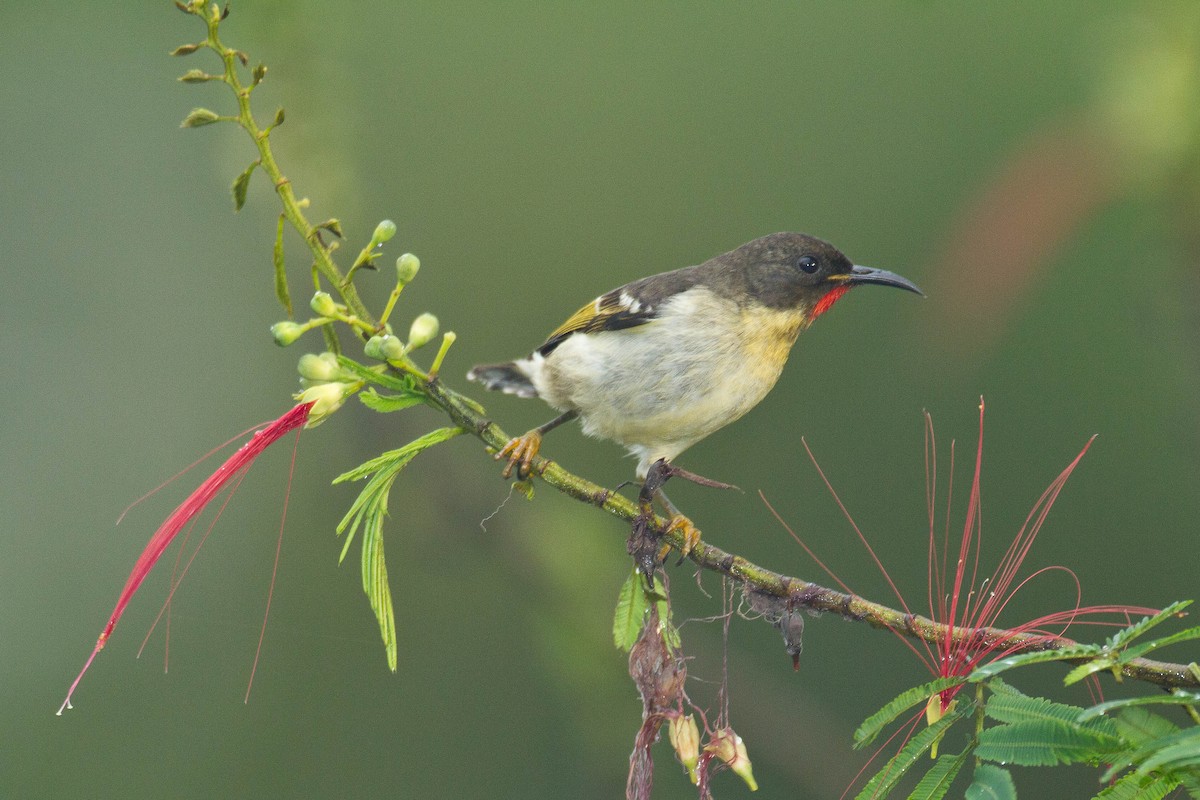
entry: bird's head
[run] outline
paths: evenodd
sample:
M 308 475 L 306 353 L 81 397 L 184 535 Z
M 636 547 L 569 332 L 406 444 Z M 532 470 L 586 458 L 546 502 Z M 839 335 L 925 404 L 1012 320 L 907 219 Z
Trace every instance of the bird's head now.
M 731 295 L 742 295 L 749 301 L 777 310 L 799 310 L 808 323 L 825 312 L 841 297 L 853 287 L 865 284 L 890 286 L 921 294 L 921 290 L 909 280 L 889 271 L 856 265 L 835 247 L 822 240 L 801 233 L 775 233 L 752 241 L 721 257 L 728 261 Z

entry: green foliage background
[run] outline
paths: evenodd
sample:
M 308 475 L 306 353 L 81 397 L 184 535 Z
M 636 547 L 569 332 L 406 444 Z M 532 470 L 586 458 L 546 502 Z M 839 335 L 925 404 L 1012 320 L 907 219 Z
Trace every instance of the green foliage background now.
M 971 444 L 978 395 L 988 398 L 984 527 L 997 556 L 1037 495 L 1094 432 L 1101 435 L 1059 502 L 1028 564 L 1067 563 L 1084 583 L 1084 601 L 1160 605 L 1196 594 L 1198 336 L 1194 168 L 1200 148 L 1185 105 L 1135 107 L 1162 68 L 1194 89 L 1198 21 L 1190 5 L 1055 3 L 856 5 L 431 4 L 238 2 L 224 36 L 270 66 L 258 111 L 286 105 L 288 121 L 271 140 L 300 194 L 314 198 L 313 219 L 340 216 L 355 248 L 384 216 L 400 224 L 392 246 L 423 258 L 397 319 L 431 309 L 460 335 L 444 373 L 458 382 L 470 364 L 524 353 L 581 302 L 629 279 L 702 260 L 766 232 L 797 228 L 832 240 L 859 262 L 899 271 L 927 288 L 927 301 L 871 290 L 857 293 L 803 337 L 778 388 L 753 414 L 685 455 L 687 468 L 748 489 L 735 497 L 684 485 L 671 493 L 717 544 L 787 573 L 822 578 L 756 499 L 758 488 L 860 594 L 889 599 L 798 445 L 803 434 L 914 606 L 925 591 L 922 408 L 932 411 L 941 437 Z M 190 107 L 229 103 L 218 87 L 176 85 L 186 65 L 165 53 L 202 32 L 168 4 L 64 3 L 0 8 L 0 187 L 4 376 L 0 669 L 5 681 L 0 794 L 16 797 L 242 796 L 617 797 L 641 709 L 611 637 L 611 611 L 628 569 L 620 524 L 544 490 L 529 505 L 509 491 L 467 436 L 422 455 L 393 488 L 388 550 L 399 642 L 399 673 L 389 674 L 354 564 L 338 569 L 334 530 L 358 488 L 328 485 L 333 476 L 443 423 L 423 409 L 382 417 L 351 406 L 302 439 L 272 617 L 250 705 L 241 704 L 269 579 L 288 455 L 272 453 L 252 472 L 176 596 L 166 677 L 160 629 L 139 662 L 132 659 L 165 591 L 166 575 L 151 576 L 63 719 L 53 714 L 146 538 L 184 490 L 171 488 L 111 527 L 124 505 L 231 434 L 286 409 L 301 348 L 275 349 L 266 330 L 279 316 L 269 272 L 276 205 L 257 175 L 243 214 L 234 217 L 227 187 L 252 156 L 233 127 L 176 128 Z M 810 622 L 799 675 L 767 625 L 735 623 L 729 643 L 731 721 L 747 742 L 764 796 L 837 797 L 863 763 L 848 745 L 865 714 L 925 676 L 893 637 L 825 619 Z M 1089 132 L 1127 137 L 1099 168 L 1115 168 L 1104 198 L 1041 261 L 994 326 L 991 307 L 972 313 L 942 260 L 969 207 L 1039 133 L 1078 118 Z M 632 475 L 617 447 L 556 431 L 546 451 L 574 470 L 613 486 Z M 720 625 L 691 622 L 681 628 L 692 676 L 720 679 Z M 1017 779 L 1022 798 L 1094 792 L 1096 770 L 1078 768 Z M 1065 583 L 1045 583 L 1011 606 L 1011 623 L 1073 602 Z M 545 420 L 539 405 L 488 396 L 488 410 L 512 432 Z M 682 569 L 673 572 L 677 620 L 718 613 Z M 693 796 L 662 747 L 656 797 Z M 1133 115 L 1146 130 L 1105 132 L 1096 120 Z M 1062 674 L 1047 666 L 1029 693 L 1051 691 Z M 288 252 L 297 287 L 308 265 L 297 246 Z M 721 798 L 747 789 L 728 775 L 716 782 Z M 373 288 L 376 307 L 392 286 L 382 276 Z M 698 703 L 713 685 L 691 684 Z

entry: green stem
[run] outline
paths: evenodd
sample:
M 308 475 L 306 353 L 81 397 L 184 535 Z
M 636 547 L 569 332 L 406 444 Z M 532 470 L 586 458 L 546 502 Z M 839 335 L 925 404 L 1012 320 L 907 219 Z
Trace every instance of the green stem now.
M 250 95 L 253 87 L 244 86 L 237 72 L 238 52 L 224 45 L 218 36 L 219 15 L 199 14 L 205 19 L 208 30 L 207 46 L 219 55 L 224 65 L 224 81 L 231 89 L 236 97 L 238 108 L 237 123 L 248 133 L 258 150 L 261 168 L 270 178 L 280 199 L 286 219 L 301 235 L 313 255 L 315 268 L 332 285 L 355 316 L 370 328 L 377 328 L 378 324 L 361 299 L 354 285 L 349 283 L 332 259 L 331 248 L 324 244 L 317 229 L 306 218 L 289 180 L 283 174 L 274 157 L 269 140 L 270 129 L 262 130 L 253 117 L 250 106 Z

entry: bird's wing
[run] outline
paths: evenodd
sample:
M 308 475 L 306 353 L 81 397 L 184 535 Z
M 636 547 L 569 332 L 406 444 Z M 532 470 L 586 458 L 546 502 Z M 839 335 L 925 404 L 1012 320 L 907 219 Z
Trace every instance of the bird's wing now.
M 641 299 L 632 285 L 602 295 L 579 309 L 550 335 L 538 351 L 543 356 L 548 355 L 569 336 L 575 333 L 586 333 L 624 329 L 646 324 L 657 317 L 660 304 Z

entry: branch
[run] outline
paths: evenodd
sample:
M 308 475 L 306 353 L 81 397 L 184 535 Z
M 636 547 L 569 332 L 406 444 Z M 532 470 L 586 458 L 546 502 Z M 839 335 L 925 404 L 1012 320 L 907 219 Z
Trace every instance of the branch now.
M 936 645 L 945 641 L 949 627 L 920 615 L 909 614 L 893 608 L 771 570 L 702 541 L 686 556 L 700 568 L 729 577 L 743 589 L 778 598 L 792 608 L 835 613 L 849 620 L 864 623 Z M 534 459 L 532 472 L 548 485 L 577 500 L 596 507 L 632 524 L 642 512 L 636 503 L 615 492 L 572 473 L 553 461 L 540 456 Z M 474 408 L 474 404 L 435 378 L 425 383 L 422 388 L 460 427 L 471 432 L 495 452 L 512 438 Z M 1009 631 L 990 627 L 974 629 L 954 628 L 954 642 L 969 641 L 981 648 L 1001 641 L 1007 654 L 1056 650 L 1079 644 L 1070 638 Z M 1120 672 L 1125 677 L 1152 683 L 1165 688 L 1200 688 L 1200 678 L 1185 664 L 1137 658 L 1122 666 Z M 683 535 L 668 530 L 668 521 L 656 516 L 652 524 L 675 549 L 682 551 Z M 1088 659 L 1064 659 L 1068 663 L 1081 663 Z

